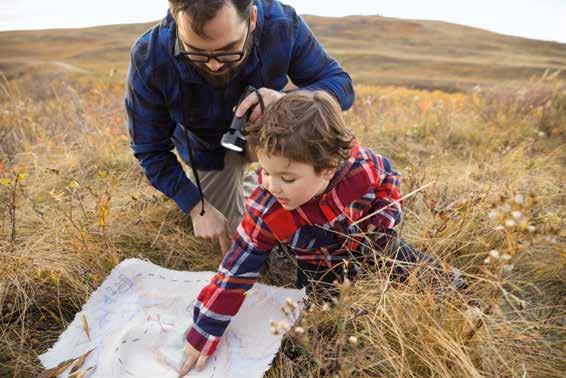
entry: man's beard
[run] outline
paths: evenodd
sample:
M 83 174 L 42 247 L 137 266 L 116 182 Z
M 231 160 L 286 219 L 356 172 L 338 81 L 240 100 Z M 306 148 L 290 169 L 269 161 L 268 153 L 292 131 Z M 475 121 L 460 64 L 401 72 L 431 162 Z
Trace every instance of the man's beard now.
M 215 87 L 225 87 L 230 80 L 236 76 L 245 64 L 249 56 L 253 46 L 253 38 L 248 38 L 248 41 L 244 47 L 244 57 L 240 61 L 232 63 L 225 63 L 223 67 L 218 71 L 214 72 L 207 68 L 205 64 L 202 63 L 190 62 L 191 66 L 200 74 L 207 83 Z

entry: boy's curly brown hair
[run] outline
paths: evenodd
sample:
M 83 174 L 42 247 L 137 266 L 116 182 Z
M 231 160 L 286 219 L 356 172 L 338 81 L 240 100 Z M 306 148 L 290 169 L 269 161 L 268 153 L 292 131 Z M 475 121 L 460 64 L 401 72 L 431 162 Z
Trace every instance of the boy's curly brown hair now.
M 324 170 L 338 167 L 343 161 L 348 160 L 354 137 L 346 127 L 339 106 L 332 96 L 322 91 L 295 91 L 287 94 L 274 103 L 267 107 L 263 115 L 257 123 L 246 128 L 246 136 L 248 145 L 253 151 L 262 150 L 269 155 L 279 155 L 295 161 L 311 164 L 317 174 Z

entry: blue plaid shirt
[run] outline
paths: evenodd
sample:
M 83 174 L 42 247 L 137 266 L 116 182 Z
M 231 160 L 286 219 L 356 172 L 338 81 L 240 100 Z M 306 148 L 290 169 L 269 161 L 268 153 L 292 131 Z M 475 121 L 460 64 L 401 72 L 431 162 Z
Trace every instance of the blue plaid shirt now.
M 223 89 L 210 86 L 186 61 L 174 57 L 175 31 L 175 22 L 170 13 L 157 25 L 140 37 L 132 47 L 125 101 L 132 150 L 152 185 L 174 201 L 184 212 L 188 212 L 201 200 L 197 187 L 188 179 L 172 150 L 176 148 L 182 160 L 189 162 L 187 148 L 181 124 L 187 126 L 196 170 L 219 170 L 223 169 L 225 149 L 220 145 L 221 136 L 228 128 L 233 115 L 233 109 L 240 95 L 248 85 L 282 90 L 288 82 L 288 76 L 297 87 L 308 90 L 324 90 L 334 95 L 344 111 L 353 105 L 354 95 L 351 78 L 334 59 L 329 56 L 294 9 L 275 0 L 255 0 L 258 15 L 256 28 L 253 33 L 253 49 L 237 75 Z

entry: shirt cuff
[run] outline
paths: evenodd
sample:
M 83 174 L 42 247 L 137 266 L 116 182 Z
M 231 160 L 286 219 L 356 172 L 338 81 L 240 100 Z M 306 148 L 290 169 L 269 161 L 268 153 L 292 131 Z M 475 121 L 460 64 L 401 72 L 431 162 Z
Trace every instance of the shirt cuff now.
M 221 338 L 215 336 L 209 335 L 207 337 L 201 334 L 195 327 L 191 327 L 190 331 L 187 333 L 186 340 L 190 345 L 202 354 L 206 356 L 213 354 Z
M 196 186 L 187 178 L 182 185 L 179 191 L 172 198 L 183 212 L 188 213 L 196 206 L 201 199 L 200 194 Z

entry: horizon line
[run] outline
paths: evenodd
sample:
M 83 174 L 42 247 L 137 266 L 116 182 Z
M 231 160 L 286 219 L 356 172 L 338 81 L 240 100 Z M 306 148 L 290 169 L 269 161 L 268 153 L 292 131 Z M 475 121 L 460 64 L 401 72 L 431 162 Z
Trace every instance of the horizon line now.
M 544 39 L 515 34 L 510 34 L 489 29 L 472 25 L 457 23 L 439 19 L 411 18 L 405 18 L 390 16 L 379 14 L 350 14 L 339 16 L 327 16 L 305 13 L 300 15 L 301 17 L 308 16 L 323 18 L 334 19 L 353 17 L 379 17 L 392 19 L 418 21 L 433 22 L 438 22 L 465 27 L 481 30 L 510 37 L 527 39 L 535 41 L 548 42 L 553 43 L 566 44 L 566 37 L 564 40 L 550 39 Z M 133 25 L 155 23 L 157 23 L 164 18 L 159 18 L 154 20 L 142 21 L 128 22 L 101 24 L 89 24 L 81 26 L 45 27 L 40 27 L 7 29 L 0 27 L 0 33 L 19 32 L 45 31 L 86 29 L 100 27 L 107 27 L 125 25 Z

